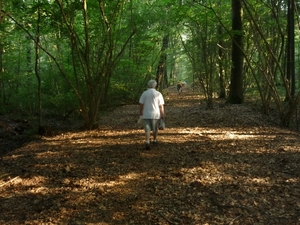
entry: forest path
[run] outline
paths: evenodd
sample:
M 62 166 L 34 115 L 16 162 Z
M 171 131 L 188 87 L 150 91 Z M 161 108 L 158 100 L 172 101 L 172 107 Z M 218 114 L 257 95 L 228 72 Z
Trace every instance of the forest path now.
M 144 132 L 136 123 L 139 117 L 138 105 L 123 106 L 103 116 L 99 130 L 63 133 L 53 137 L 45 137 L 40 140 L 31 142 L 5 155 L 0 168 L 0 224 L 99 224 L 103 225 L 128 224 L 156 224 L 161 225 L 176 224 L 180 225 L 205 224 L 300 224 L 299 192 L 300 188 L 300 134 L 274 126 L 268 120 L 249 105 L 226 105 L 221 101 L 216 100 L 214 110 L 205 110 L 205 104 L 200 104 L 199 96 L 187 86 L 179 96 L 174 86 L 164 90 L 166 117 L 166 129 L 159 132 L 159 145 L 148 151 L 144 151 Z

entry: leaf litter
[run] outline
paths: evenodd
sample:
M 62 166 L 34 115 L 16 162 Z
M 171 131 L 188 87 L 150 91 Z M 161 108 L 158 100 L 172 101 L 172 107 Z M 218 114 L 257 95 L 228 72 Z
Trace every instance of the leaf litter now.
M 0 224 L 55 224 L 68 225 L 99 224 L 103 225 L 124 224 L 184 224 L 300 224 L 300 155 L 299 150 L 300 142 L 299 133 L 279 127 L 250 104 L 236 105 L 226 105 L 223 100 L 215 100 L 214 110 L 205 110 L 205 104 L 200 101 L 199 93 L 195 93 L 187 86 L 179 96 L 173 86 L 165 91 L 166 129 L 159 132 L 159 144 L 151 147 L 150 151 L 144 150 L 144 131 L 137 125 L 138 115 L 138 105 L 128 105 L 120 107 L 103 117 L 98 130 L 65 132 L 49 137 L 42 137 L 4 155 L 0 165 Z

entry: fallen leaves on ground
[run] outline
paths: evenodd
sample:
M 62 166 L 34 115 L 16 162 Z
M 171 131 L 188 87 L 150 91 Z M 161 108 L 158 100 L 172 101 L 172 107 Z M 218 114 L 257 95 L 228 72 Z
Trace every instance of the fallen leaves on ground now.
M 299 150 L 300 142 L 299 133 L 278 127 L 249 104 L 237 105 L 227 105 L 221 100 L 216 100 L 214 110 L 205 110 L 205 104 L 200 102 L 200 96 L 187 87 L 179 96 L 173 86 L 165 92 L 166 129 L 159 132 L 159 144 L 151 147 L 150 151 L 144 150 L 144 132 L 137 124 L 138 117 L 138 105 L 127 105 L 116 109 L 103 117 L 99 129 L 91 131 L 67 132 L 51 137 L 45 137 L 31 142 L 4 155 L 0 168 L 0 224 L 68 224 L 72 225 L 95 224 L 109 225 L 118 224 L 181 224 L 300 224 L 300 155 Z

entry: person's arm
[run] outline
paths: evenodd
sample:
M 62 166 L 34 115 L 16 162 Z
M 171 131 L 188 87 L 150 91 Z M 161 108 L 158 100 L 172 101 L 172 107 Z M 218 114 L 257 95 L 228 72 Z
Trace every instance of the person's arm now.
M 144 105 L 142 104 L 140 104 L 139 110 L 140 116 L 143 116 L 143 109 Z
M 164 119 L 165 116 L 164 111 L 164 105 L 160 105 L 159 107 L 160 111 L 161 119 Z

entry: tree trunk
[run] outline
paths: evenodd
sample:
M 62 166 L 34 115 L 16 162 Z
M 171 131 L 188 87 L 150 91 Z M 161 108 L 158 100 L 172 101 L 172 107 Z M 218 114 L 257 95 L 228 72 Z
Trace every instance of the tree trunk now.
M 225 76 L 223 63 L 224 59 L 223 47 L 223 41 L 220 39 L 219 41 L 219 45 L 218 54 L 219 58 L 218 62 L 219 66 L 218 65 L 219 73 L 219 98 L 226 98 L 226 93 Z M 222 27 L 220 24 L 218 27 L 218 33 L 219 37 L 221 37 L 222 33 Z
M 243 103 L 244 98 L 243 93 L 243 58 L 244 60 L 243 53 L 243 47 L 242 12 L 242 5 L 241 0 L 232 0 L 232 30 L 233 34 L 232 47 L 232 62 L 231 75 L 230 92 L 228 102 L 235 104 L 239 104 Z
M 169 35 L 165 35 L 163 39 L 162 47 L 161 50 L 161 54 L 157 69 L 156 76 L 157 84 L 157 89 L 161 90 L 166 87 L 167 75 L 167 71 L 166 67 L 167 63 L 167 55 L 166 50 L 168 49 L 169 39 Z
M 41 79 L 39 70 L 40 58 L 39 46 L 40 44 L 40 21 L 41 17 L 40 8 L 40 3 L 38 7 L 37 24 L 36 36 L 35 53 L 35 74 L 37 79 L 38 87 L 37 91 L 38 97 L 38 115 L 39 115 L 38 120 L 38 124 L 39 130 L 42 125 L 42 111 L 41 88 Z
M 286 91 L 290 91 L 290 96 L 293 97 L 295 96 L 295 35 L 294 31 L 295 27 L 294 14 L 295 8 L 295 4 L 294 0 L 288 0 L 288 4 L 287 23 L 287 69 L 287 79 L 289 82 L 290 88 Z
M 69 79 L 67 75 L 61 68 L 55 59 L 54 59 L 61 71 L 63 76 L 71 86 L 77 97 L 80 105 L 80 112 L 85 122 L 85 127 L 91 129 L 97 127 L 100 104 L 103 97 L 107 97 L 108 88 L 112 72 L 118 60 L 123 53 L 125 48 L 136 31 L 135 28 L 130 34 L 120 48 L 116 52 L 114 34 L 118 28 L 115 24 L 115 20 L 122 7 L 114 7 L 114 16 L 110 18 L 106 12 L 106 5 L 100 0 L 98 0 L 101 17 L 103 24 L 103 34 L 98 37 L 103 39 L 102 45 L 99 48 L 99 43 L 91 38 L 88 15 L 87 0 L 81 1 L 80 9 L 82 10 L 83 16 L 84 41 L 79 40 L 76 28 L 73 23 L 73 18 L 69 18 L 68 10 L 64 5 L 63 0 L 57 0 L 56 2 L 60 9 L 63 17 L 64 23 L 67 27 L 69 31 L 72 50 L 72 54 L 74 65 L 74 71 L 78 70 L 77 74 L 81 73 L 80 77 L 76 77 L 75 86 L 72 80 Z M 94 51 L 97 47 L 99 51 L 96 55 Z M 82 86 L 82 77 L 84 82 Z M 76 87 L 78 83 L 80 87 Z
M 4 89 L 4 83 L 2 78 L 3 78 L 4 69 L 3 66 L 3 46 L 1 42 L 0 44 L 0 86 L 1 94 L 0 92 L 1 102 L 3 103 L 1 103 L 3 107 L 2 106 L 3 111 L 5 108 L 4 106 L 6 105 L 6 101 Z M 2 113 L 1 111 L 0 113 Z

